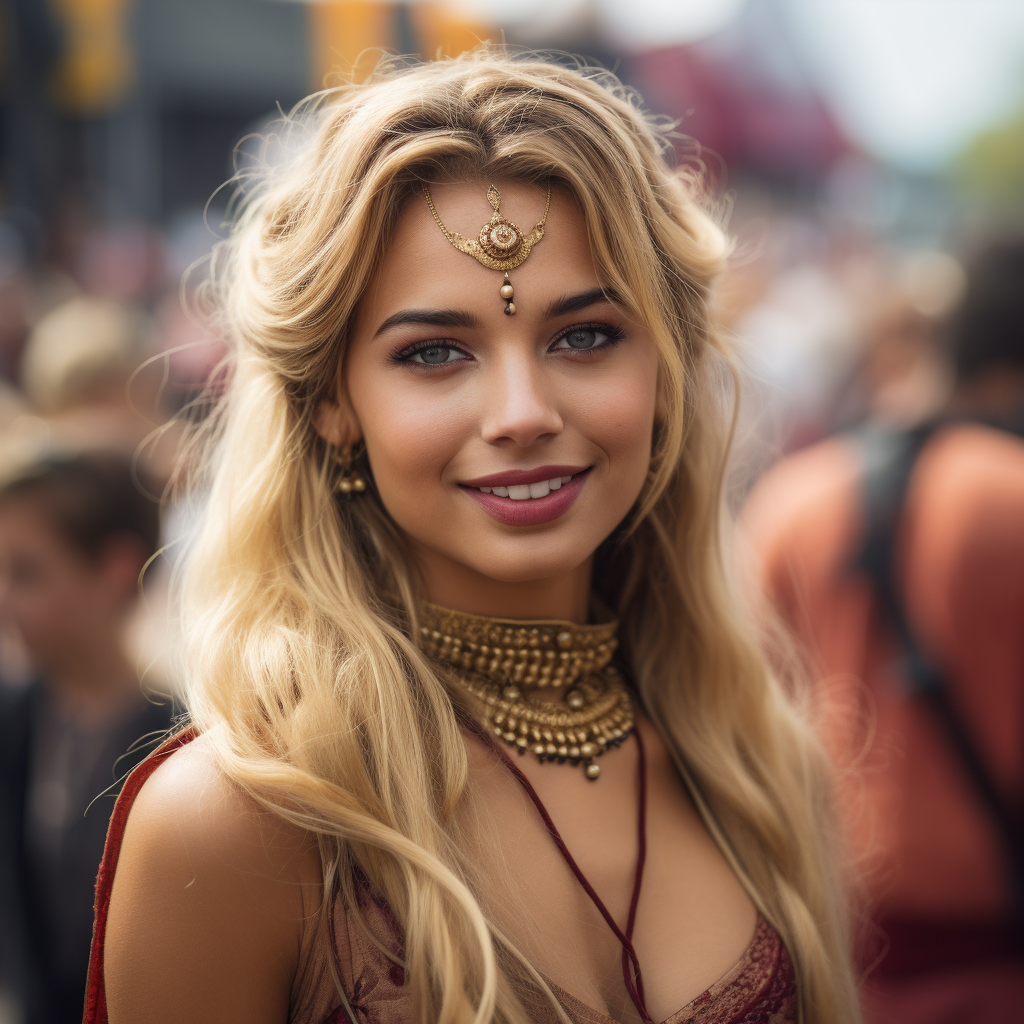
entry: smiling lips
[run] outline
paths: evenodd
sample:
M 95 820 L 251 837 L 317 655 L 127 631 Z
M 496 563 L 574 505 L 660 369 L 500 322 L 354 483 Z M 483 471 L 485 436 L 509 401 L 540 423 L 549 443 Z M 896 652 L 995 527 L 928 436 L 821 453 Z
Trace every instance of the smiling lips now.
M 507 525 L 522 526 L 537 525 L 551 521 L 566 513 L 574 502 L 589 475 L 590 467 L 556 466 L 546 466 L 531 470 L 517 470 L 494 474 L 461 484 L 461 488 L 482 508 L 495 519 Z

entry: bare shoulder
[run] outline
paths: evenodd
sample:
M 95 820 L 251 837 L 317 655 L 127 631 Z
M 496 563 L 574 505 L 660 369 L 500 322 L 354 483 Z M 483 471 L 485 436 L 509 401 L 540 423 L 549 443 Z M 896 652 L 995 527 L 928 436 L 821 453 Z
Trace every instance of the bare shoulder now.
M 106 934 L 104 966 L 110 1024 L 173 1021 L 274 1024 L 285 1022 L 302 936 L 317 912 L 320 886 L 319 856 L 311 837 L 260 806 L 222 773 L 208 744 L 200 737 L 172 754 L 142 786 L 129 816 L 114 882 Z
M 216 761 L 211 745 L 201 736 L 177 750 L 150 777 L 140 791 L 131 811 L 128 830 L 133 840 L 153 846 L 154 856 L 171 855 L 179 846 L 187 848 L 193 861 L 217 870 L 238 869 L 251 871 L 258 877 L 299 882 L 320 878 L 315 844 L 309 835 L 263 807 L 225 776 Z
M 744 518 L 789 522 L 802 516 L 815 514 L 822 506 L 830 506 L 838 500 L 843 501 L 858 481 L 862 463 L 857 442 L 840 434 L 786 456 L 765 472 L 752 490 L 745 509 Z
M 969 491 L 977 502 L 989 503 L 994 501 L 1019 507 L 1024 495 L 1024 440 L 1007 432 L 978 424 L 956 424 L 941 431 L 922 455 L 923 476 L 930 478 L 930 490 L 945 489 L 953 496 Z

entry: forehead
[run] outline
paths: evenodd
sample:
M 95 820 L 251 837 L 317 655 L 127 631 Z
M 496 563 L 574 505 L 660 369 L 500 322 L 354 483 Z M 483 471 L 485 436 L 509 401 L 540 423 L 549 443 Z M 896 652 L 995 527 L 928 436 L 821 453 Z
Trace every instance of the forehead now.
M 54 521 L 52 510 L 37 494 L 11 494 L 0 497 L 0 543 L 17 545 L 46 546 L 65 548 L 69 546 Z
M 437 225 L 422 194 L 414 194 L 404 205 L 381 262 L 356 312 L 356 335 L 371 332 L 392 313 L 405 308 L 463 308 L 490 319 L 493 313 L 504 320 L 498 289 L 503 282 L 503 273 L 483 266 L 475 258 L 455 248 Z M 519 316 L 537 313 L 554 299 L 598 286 L 584 218 L 570 194 L 553 188 L 543 239 L 534 246 L 525 262 L 509 272 Z M 447 229 L 474 240 L 493 212 L 487 200 L 488 182 L 473 181 L 430 186 L 430 194 L 439 217 Z M 501 195 L 500 213 L 527 235 L 544 215 L 546 189 L 519 181 L 494 181 Z

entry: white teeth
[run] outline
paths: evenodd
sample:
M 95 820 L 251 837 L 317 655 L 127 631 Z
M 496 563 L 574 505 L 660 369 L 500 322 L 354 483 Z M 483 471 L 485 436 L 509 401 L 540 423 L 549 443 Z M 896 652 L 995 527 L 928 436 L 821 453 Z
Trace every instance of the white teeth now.
M 492 493 L 501 497 L 506 497 L 516 500 L 538 499 L 547 496 L 551 491 L 555 491 L 572 480 L 573 475 L 567 475 L 527 485 L 512 485 L 507 487 L 499 486 L 477 488 L 484 493 Z

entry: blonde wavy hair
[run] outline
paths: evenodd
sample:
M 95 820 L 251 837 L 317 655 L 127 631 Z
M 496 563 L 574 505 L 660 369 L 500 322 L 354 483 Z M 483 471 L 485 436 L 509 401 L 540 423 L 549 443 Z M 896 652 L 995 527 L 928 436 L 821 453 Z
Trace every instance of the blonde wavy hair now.
M 365 85 L 345 84 L 310 97 L 286 118 L 258 182 L 243 186 L 230 236 L 213 258 L 213 293 L 231 341 L 229 382 L 206 426 L 202 480 L 206 508 L 179 575 L 179 598 L 187 663 L 186 704 L 194 726 L 209 737 L 224 772 L 265 806 L 318 837 L 327 894 L 338 892 L 354 907 L 353 877 L 359 869 L 390 905 L 405 932 L 405 964 L 418 1019 L 446 1024 L 528 1020 L 496 957 L 497 933 L 480 908 L 458 840 L 455 812 L 467 784 L 467 758 L 450 692 L 413 641 L 420 590 L 400 532 L 372 490 L 352 503 L 336 502 L 327 453 L 312 424 L 319 402 L 337 396 L 351 319 L 406 201 L 437 179 L 513 178 L 563 187 L 585 215 L 597 274 L 652 334 L 661 356 L 657 422 L 649 474 L 630 519 L 599 549 L 594 587 L 620 618 L 623 654 L 644 707 L 664 738 L 708 828 L 761 913 L 777 928 L 796 966 L 802 1020 L 841 1024 L 858 1019 L 842 879 L 838 875 L 827 772 L 806 710 L 773 678 L 731 593 L 722 545 L 722 491 L 733 419 L 728 353 L 708 323 L 707 290 L 728 253 L 727 239 L 701 206 L 696 179 L 670 170 L 668 132 L 643 114 L 636 99 L 611 76 L 486 46 L 455 59 L 412 65 L 385 61 Z

